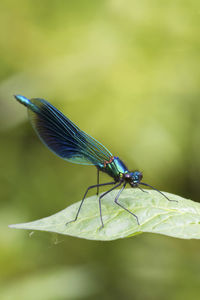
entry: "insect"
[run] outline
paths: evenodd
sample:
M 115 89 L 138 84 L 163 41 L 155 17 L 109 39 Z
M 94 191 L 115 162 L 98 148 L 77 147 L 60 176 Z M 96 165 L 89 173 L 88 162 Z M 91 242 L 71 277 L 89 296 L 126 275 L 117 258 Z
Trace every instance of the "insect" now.
M 140 225 L 137 215 L 132 212 L 121 204 L 118 200 L 120 195 L 128 183 L 132 188 L 139 187 L 144 193 L 145 191 L 139 185 L 150 187 L 160 193 L 169 201 L 177 201 L 170 199 L 163 193 L 147 183 L 141 182 L 143 175 L 140 171 L 135 171 L 131 172 L 119 158 L 112 155 L 110 151 L 99 142 L 80 129 L 57 109 L 45 100 L 38 98 L 29 99 L 21 95 L 15 95 L 16 100 L 28 108 L 28 113 L 30 121 L 34 129 L 41 140 L 50 150 L 63 159 L 70 162 L 79 164 L 96 166 L 97 170 L 97 184 L 88 187 L 83 197 L 75 217 L 74 219 L 66 223 L 67 224 L 76 221 L 79 215 L 82 206 L 87 194 L 90 189 L 97 188 L 97 196 L 99 193 L 99 187 L 106 186 L 112 186 L 109 190 L 103 193 L 99 197 L 99 209 L 100 213 L 101 227 L 104 226 L 101 207 L 101 199 L 107 194 L 113 190 L 121 186 L 121 188 L 114 199 L 115 203 L 135 217 L 138 225 Z M 109 175 L 113 180 L 106 183 L 99 183 L 99 172 L 101 171 Z

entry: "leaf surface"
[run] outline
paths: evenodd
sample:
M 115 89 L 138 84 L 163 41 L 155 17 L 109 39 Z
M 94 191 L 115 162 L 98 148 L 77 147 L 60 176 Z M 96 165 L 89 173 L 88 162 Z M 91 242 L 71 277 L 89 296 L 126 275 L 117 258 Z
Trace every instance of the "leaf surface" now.
M 114 203 L 114 199 L 117 194 L 118 190 L 113 191 L 106 195 L 102 200 L 102 211 L 104 227 L 100 229 L 101 224 L 99 214 L 98 199 L 97 195 L 86 198 L 77 221 L 66 225 L 67 222 L 74 219 L 80 203 L 78 202 L 55 214 L 32 222 L 10 225 L 11 228 L 34 230 L 46 231 L 93 240 L 113 240 L 133 236 L 145 232 L 158 233 L 178 238 L 191 239 L 200 239 L 200 204 L 194 201 L 188 200 L 176 195 L 165 193 L 166 196 L 173 200 L 177 200 L 178 202 L 169 201 L 156 191 L 148 190 L 147 194 L 138 189 L 125 189 L 119 199 L 120 203 L 138 216 L 140 224 L 139 226 L 134 217 L 123 209 Z

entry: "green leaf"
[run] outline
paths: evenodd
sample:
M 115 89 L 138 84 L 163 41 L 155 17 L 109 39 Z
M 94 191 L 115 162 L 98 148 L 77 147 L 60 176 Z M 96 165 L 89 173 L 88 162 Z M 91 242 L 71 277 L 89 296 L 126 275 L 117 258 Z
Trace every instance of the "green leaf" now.
M 99 215 L 98 200 L 98 196 L 92 196 L 86 199 L 82 207 L 78 220 L 67 225 L 65 224 L 75 217 L 80 201 L 53 215 L 33 222 L 10 225 L 11 228 L 47 231 L 93 240 L 113 240 L 121 238 L 128 237 L 146 232 L 157 233 L 179 238 L 190 239 L 196 239 L 200 238 L 200 204 L 169 193 L 165 193 L 169 199 L 176 200 L 179 202 L 169 201 L 156 191 L 148 190 L 147 194 L 138 189 L 125 189 L 118 200 L 122 204 L 132 212 L 138 216 L 140 225 L 138 225 L 135 218 L 123 209 L 114 203 L 114 199 L 118 191 L 109 192 L 102 200 L 102 211 L 104 227 L 100 229 L 101 224 Z

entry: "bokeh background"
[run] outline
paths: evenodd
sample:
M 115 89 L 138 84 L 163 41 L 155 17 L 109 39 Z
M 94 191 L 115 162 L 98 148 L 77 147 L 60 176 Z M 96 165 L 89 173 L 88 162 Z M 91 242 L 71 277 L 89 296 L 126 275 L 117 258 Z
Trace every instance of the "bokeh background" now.
M 108 242 L 90 241 L 47 233 L 9 229 L 8 224 L 31 221 L 50 215 L 81 199 L 86 187 L 96 182 L 96 171 L 94 167 L 69 164 L 54 155 L 42 145 L 29 124 L 25 108 L 14 100 L 12 95 L 19 93 L 28 97 L 38 97 L 47 99 L 62 111 L 82 129 L 106 145 L 113 154 L 121 157 L 130 168 L 143 170 L 145 181 L 164 191 L 171 192 L 198 201 L 200 192 L 200 55 L 200 4 L 198 0 L 139 1 L 123 0 L 100 1 L 94 0 L 61 1 L 45 0 L 1 0 L 0 7 L 0 225 L 0 292 L 2 300 L 28 300 L 107 299 L 166 300 L 200 299 L 200 242 L 193 240 L 181 240 L 157 235 L 145 234 L 132 238 Z M 103 174 L 102 182 L 109 179 Z

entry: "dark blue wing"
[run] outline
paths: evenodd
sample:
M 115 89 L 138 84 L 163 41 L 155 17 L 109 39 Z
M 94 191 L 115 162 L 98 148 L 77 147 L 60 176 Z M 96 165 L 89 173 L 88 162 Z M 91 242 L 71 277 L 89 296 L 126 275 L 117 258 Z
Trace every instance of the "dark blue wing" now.
M 16 95 L 16 99 L 27 107 L 30 121 L 33 127 L 38 135 L 42 141 L 49 149 L 62 158 L 73 163 L 103 166 L 105 161 L 108 161 L 112 155 L 103 145 L 90 136 L 85 133 L 81 130 L 71 121 L 58 110 L 53 106 L 45 100 L 36 98 L 30 100 L 20 95 Z

